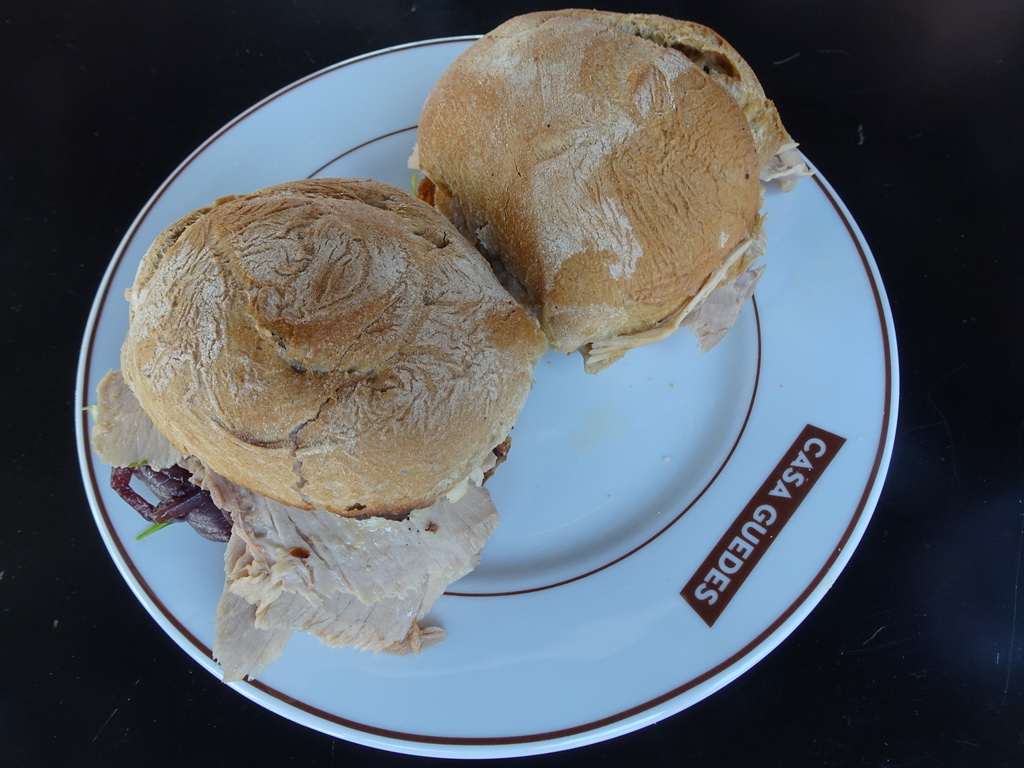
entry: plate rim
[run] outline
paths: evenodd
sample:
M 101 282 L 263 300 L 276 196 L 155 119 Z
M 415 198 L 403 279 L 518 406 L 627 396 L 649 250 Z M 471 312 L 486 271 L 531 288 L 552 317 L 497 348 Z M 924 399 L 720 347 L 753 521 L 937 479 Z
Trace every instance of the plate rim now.
M 647 724 L 627 725 L 637 719 L 672 716 L 686 709 L 690 703 L 660 714 L 656 710 L 718 676 L 722 679 L 700 698 L 706 698 L 742 674 L 776 648 L 818 603 L 831 585 L 826 577 L 840 574 L 857 546 L 873 513 L 886 478 L 894 445 L 899 402 L 899 365 L 897 341 L 890 306 L 879 271 L 866 239 L 842 200 L 817 168 L 809 182 L 816 184 L 843 223 L 868 278 L 881 337 L 885 374 L 881 427 L 872 466 L 847 527 L 819 571 L 788 608 L 740 650 L 706 672 L 647 701 L 594 721 L 542 733 L 489 737 L 455 737 L 397 731 L 349 720 L 305 703 L 258 680 L 229 683 L 231 687 L 262 706 L 293 721 L 297 719 L 279 708 L 270 707 L 254 690 L 327 725 L 339 726 L 350 733 L 343 735 L 302 719 L 296 721 L 316 730 L 370 746 L 411 754 L 451 757 L 502 757 L 557 751 L 612 738 Z M 425 39 L 379 49 L 321 68 L 271 93 L 230 120 L 193 150 L 152 193 L 123 236 L 102 277 L 88 317 L 79 356 L 75 388 L 75 429 L 80 468 L 94 519 L 120 573 L 150 615 L 195 661 L 215 673 L 212 653 L 165 605 L 140 574 L 114 530 L 101 496 L 89 441 L 90 419 L 86 407 L 98 321 L 109 299 L 114 278 L 141 225 L 160 198 L 200 153 L 235 126 L 267 104 L 317 78 L 362 61 L 411 49 L 476 40 L 478 34 Z M 439 753 L 438 746 L 457 748 Z M 670 527 L 673 522 L 658 531 L 654 539 Z M 762 339 L 758 321 L 758 347 Z

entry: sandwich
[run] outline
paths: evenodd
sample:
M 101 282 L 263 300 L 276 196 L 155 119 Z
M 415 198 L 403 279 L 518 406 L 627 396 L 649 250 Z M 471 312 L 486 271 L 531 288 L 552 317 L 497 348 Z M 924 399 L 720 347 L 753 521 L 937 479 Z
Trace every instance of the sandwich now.
M 208 538 L 226 541 L 225 576 L 213 652 L 227 680 L 254 677 L 276 658 L 294 630 L 311 632 L 328 644 L 395 653 L 415 652 L 443 638 L 443 630 L 418 624 L 449 583 L 471 571 L 499 519 L 483 483 L 508 452 L 510 432 L 530 390 L 534 367 L 546 347 L 537 323 L 508 294 L 477 250 L 437 211 L 408 193 L 368 179 L 320 179 L 292 182 L 218 200 L 185 216 L 162 232 L 144 256 L 128 295 L 130 327 L 121 351 L 121 370 L 108 374 L 100 386 L 92 445 L 112 469 L 112 484 L 137 509 L 155 523 L 184 518 Z M 132 479 L 150 488 L 131 489 Z
M 485 254 L 504 284 L 538 319 L 553 350 L 583 353 L 586 371 L 596 372 L 618 360 L 629 349 L 662 339 L 684 325 L 692 328 L 706 351 L 723 337 L 752 293 L 763 268 L 755 266 L 765 250 L 762 209 L 764 185 L 774 181 L 786 189 L 810 172 L 749 65 L 717 33 L 700 25 L 659 16 L 563 9 L 514 17 L 473 43 L 440 77 L 425 100 L 410 165 L 422 172 L 419 195 L 439 209 Z

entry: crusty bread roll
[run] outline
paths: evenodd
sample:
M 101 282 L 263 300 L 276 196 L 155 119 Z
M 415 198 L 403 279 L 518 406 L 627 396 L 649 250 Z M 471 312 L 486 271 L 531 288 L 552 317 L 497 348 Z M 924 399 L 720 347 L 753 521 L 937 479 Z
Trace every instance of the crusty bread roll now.
M 761 253 L 762 177 L 799 176 L 806 170 L 792 155 L 793 144 L 749 67 L 719 36 L 702 26 L 656 16 L 570 10 L 535 13 L 513 18 L 477 41 L 449 67 L 430 92 L 421 113 L 417 146 L 411 162 L 426 174 L 422 192 L 488 256 L 505 282 L 538 317 L 553 349 L 584 352 L 588 370 L 596 371 L 620 357 L 626 349 L 655 340 L 678 327 L 714 289 L 739 277 Z
M 506 439 L 531 386 L 533 369 L 545 345 L 536 323 L 503 289 L 482 257 L 436 210 L 399 189 L 368 180 L 322 179 L 287 183 L 223 200 L 189 214 L 163 232 L 146 254 L 130 292 L 130 329 L 121 352 L 123 376 L 159 430 L 183 453 L 199 458 L 220 475 L 255 492 L 293 507 L 322 509 L 346 516 L 397 516 L 429 505 L 487 467 L 493 449 Z

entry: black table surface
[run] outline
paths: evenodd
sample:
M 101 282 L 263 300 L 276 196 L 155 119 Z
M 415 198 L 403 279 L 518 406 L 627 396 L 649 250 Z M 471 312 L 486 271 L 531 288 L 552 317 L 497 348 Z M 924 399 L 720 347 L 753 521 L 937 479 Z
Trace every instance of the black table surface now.
M 707 23 L 728 38 L 751 62 L 795 137 L 848 205 L 872 249 L 891 301 L 901 362 L 899 421 L 891 469 L 873 519 L 852 560 L 817 608 L 776 650 L 742 677 L 684 712 L 630 735 L 567 752 L 517 760 L 542 765 L 642 763 L 693 766 L 995 766 L 1024 764 L 1024 602 L 1021 561 L 1024 527 L 1024 358 L 1019 237 L 1014 234 L 1021 220 L 1024 3 L 901 0 L 690 3 L 651 1 L 604 3 L 606 9 L 662 13 Z M 56 765 L 402 765 L 441 760 L 393 754 L 333 739 L 264 710 L 219 682 L 182 652 L 139 605 L 107 554 L 91 516 L 77 466 L 72 410 L 77 356 L 93 295 L 120 239 L 150 195 L 183 158 L 224 123 L 266 95 L 306 74 L 360 53 L 421 39 L 485 32 L 509 16 L 558 4 L 464 0 L 350 2 L 242 0 L 178 0 L 172 3 L 40 1 L 0 4 L 0 249 L 5 371 L 2 409 L 5 501 L 0 520 L 0 764 L 16 766 Z

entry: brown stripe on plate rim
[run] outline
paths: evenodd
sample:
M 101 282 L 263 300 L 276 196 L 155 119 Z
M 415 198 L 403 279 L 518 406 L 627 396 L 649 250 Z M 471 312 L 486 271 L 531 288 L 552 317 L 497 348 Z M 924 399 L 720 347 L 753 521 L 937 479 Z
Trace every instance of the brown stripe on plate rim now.
M 822 582 L 848 543 L 863 514 L 881 471 L 892 417 L 892 351 L 889 340 L 889 328 L 879 288 L 863 245 L 848 217 L 834 195 L 817 175 L 812 178 L 824 194 L 843 223 L 860 256 L 871 285 L 881 330 L 885 367 L 884 400 L 881 429 L 875 459 L 864 490 L 847 527 L 833 551 L 815 577 L 787 609 L 743 648 L 719 664 L 685 683 L 647 701 L 603 718 L 568 728 L 516 736 L 486 737 L 459 737 L 409 733 L 380 728 L 348 720 L 311 706 L 258 681 L 245 683 L 282 702 L 325 721 L 357 731 L 401 741 L 459 746 L 492 746 L 533 743 L 558 739 L 593 731 L 638 715 L 677 697 L 725 671 L 752 652 L 782 626 L 806 601 Z M 475 37 L 442 39 L 377 51 L 320 71 L 289 85 L 250 108 L 227 124 L 195 150 L 164 182 L 139 214 L 112 261 L 119 266 L 146 215 L 171 183 L 205 148 L 235 125 L 274 99 L 308 82 L 345 66 L 399 50 L 471 40 Z M 188 631 L 156 596 L 131 561 L 111 523 L 99 492 L 91 452 L 86 445 L 85 454 L 95 501 L 112 541 L 138 584 L 160 612 L 191 645 L 212 660 L 211 651 Z M 98 322 L 98 312 L 89 331 L 81 386 L 87 388 L 91 377 L 92 354 Z M 115 270 L 110 270 L 97 299 L 100 307 L 105 305 Z M 89 416 L 84 411 L 80 416 L 86 442 L 89 432 Z M 88 401 L 88 390 L 81 393 L 83 403 Z
M 399 129 L 398 129 L 365 141 L 358 145 L 350 148 L 341 153 L 322 165 L 307 176 L 308 179 L 313 179 L 326 168 L 334 163 L 351 154 L 379 141 L 394 137 L 400 134 L 417 130 L 419 124 Z

